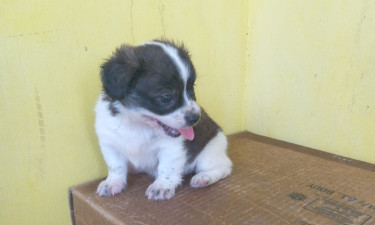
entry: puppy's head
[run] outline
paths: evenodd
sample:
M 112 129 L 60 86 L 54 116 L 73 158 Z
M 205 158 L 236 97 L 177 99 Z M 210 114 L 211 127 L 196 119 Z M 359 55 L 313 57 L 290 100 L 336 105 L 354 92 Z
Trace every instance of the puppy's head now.
M 195 70 L 186 49 L 173 43 L 165 41 L 151 41 L 139 46 L 132 46 L 124 45 L 117 49 L 111 58 L 102 65 L 101 75 L 104 91 L 114 100 L 120 101 L 127 108 L 136 111 L 140 120 L 146 120 L 162 128 L 167 135 L 174 137 L 182 135 L 189 140 L 194 139 L 194 132 L 192 126 L 199 120 L 200 114 L 200 109 L 195 101 L 194 84 L 196 77 Z

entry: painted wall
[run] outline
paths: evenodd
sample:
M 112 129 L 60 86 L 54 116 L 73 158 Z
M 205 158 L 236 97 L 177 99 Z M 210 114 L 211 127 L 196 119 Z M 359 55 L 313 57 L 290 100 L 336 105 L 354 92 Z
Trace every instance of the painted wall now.
M 354 1 L 236 0 L 207 1 L 193 0 L 135 0 L 91 1 L 22 0 L 16 1 L 4 0 L 0 8 L 0 200 L 0 224 L 70 224 L 67 193 L 70 186 L 106 175 L 106 167 L 101 157 L 93 127 L 94 116 L 93 109 L 97 96 L 101 89 L 98 77 L 100 65 L 120 43 L 136 44 L 163 36 L 178 40 L 183 40 L 191 52 L 199 76 L 196 85 L 197 96 L 201 105 L 222 125 L 227 134 L 247 129 L 256 133 L 375 163 L 375 124 L 375 100 L 374 96 L 375 78 L 375 38 L 375 2 L 363 0 Z
M 199 76 L 196 87 L 198 100 L 214 118 L 220 123 L 228 134 L 244 129 L 244 116 L 243 103 L 245 99 L 244 74 L 246 62 L 246 41 L 247 1 L 171 1 L 147 0 L 127 1 L 121 0 L 105 1 L 101 0 L 85 1 L 30 0 L 8 1 L 1 1 L 0 14 L 0 200 L 0 224 L 70 224 L 68 204 L 68 187 L 106 175 L 106 168 L 98 147 L 93 127 L 94 119 L 93 107 L 101 88 L 99 81 L 99 66 L 117 46 L 123 43 L 138 44 L 145 41 L 163 36 L 177 40 L 183 40 L 191 52 Z
M 246 121 L 246 128 L 256 133 L 323 150 L 337 154 L 369 162 L 375 163 L 375 29 L 375 2 L 364 0 L 353 1 L 325 0 L 311 1 L 253 0 L 249 7 L 249 29 L 251 33 L 248 40 L 247 90 Z

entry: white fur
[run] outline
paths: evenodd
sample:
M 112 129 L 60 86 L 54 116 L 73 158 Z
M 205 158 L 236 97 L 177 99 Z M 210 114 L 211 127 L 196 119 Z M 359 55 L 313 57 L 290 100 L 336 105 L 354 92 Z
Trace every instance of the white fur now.
M 102 182 L 97 189 L 97 193 L 102 196 L 106 196 L 118 194 L 126 188 L 126 180 L 129 166 L 137 172 L 144 172 L 150 174 L 156 178 L 146 191 L 146 196 L 151 200 L 160 200 L 169 199 L 174 196 L 176 187 L 180 185 L 184 174 L 195 171 L 198 173 L 193 178 L 191 182 L 191 187 L 203 187 L 211 184 L 229 175 L 231 170 L 231 163 L 226 154 L 226 139 L 223 133 L 219 132 L 206 146 L 204 149 L 192 163 L 187 163 L 183 137 L 172 138 L 166 135 L 162 129 L 152 121 L 145 118 L 139 111 L 126 108 L 119 103 L 116 106 L 120 113 L 115 116 L 111 115 L 109 108 L 109 102 L 103 100 L 103 95 L 101 95 L 98 101 L 95 109 L 96 113 L 96 121 L 95 125 L 102 153 L 108 167 L 108 174 L 107 179 Z

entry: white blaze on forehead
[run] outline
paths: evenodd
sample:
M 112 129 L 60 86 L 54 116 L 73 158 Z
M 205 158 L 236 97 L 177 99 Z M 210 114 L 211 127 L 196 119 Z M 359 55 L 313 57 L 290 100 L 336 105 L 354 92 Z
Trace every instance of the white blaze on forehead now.
M 151 42 L 147 42 L 143 44 L 146 45 L 156 45 L 161 47 L 167 55 L 169 55 L 172 60 L 176 65 L 179 72 L 186 87 L 187 81 L 189 74 L 189 69 L 187 65 L 183 61 L 178 54 L 178 53 L 177 49 L 171 46 L 160 42 L 152 41 Z
M 155 41 L 149 41 L 151 42 L 146 42 L 142 44 L 145 45 L 156 45 L 162 48 L 166 54 L 170 57 L 175 64 L 182 79 L 184 83 L 184 92 L 183 96 L 185 101 L 185 106 L 180 113 L 184 113 L 187 110 L 192 110 L 198 112 L 200 112 L 200 108 L 195 101 L 189 98 L 186 91 L 187 81 L 190 73 L 189 68 L 186 64 L 181 58 L 178 54 L 178 52 L 176 48 L 167 44 Z

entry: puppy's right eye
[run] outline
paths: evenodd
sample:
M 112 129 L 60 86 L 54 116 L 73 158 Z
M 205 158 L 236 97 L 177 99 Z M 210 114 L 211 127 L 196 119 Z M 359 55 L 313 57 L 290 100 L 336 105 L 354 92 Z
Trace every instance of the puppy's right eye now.
M 172 95 L 170 94 L 164 94 L 159 97 L 161 98 L 159 98 L 162 103 L 167 104 L 173 103 L 174 99 Z

